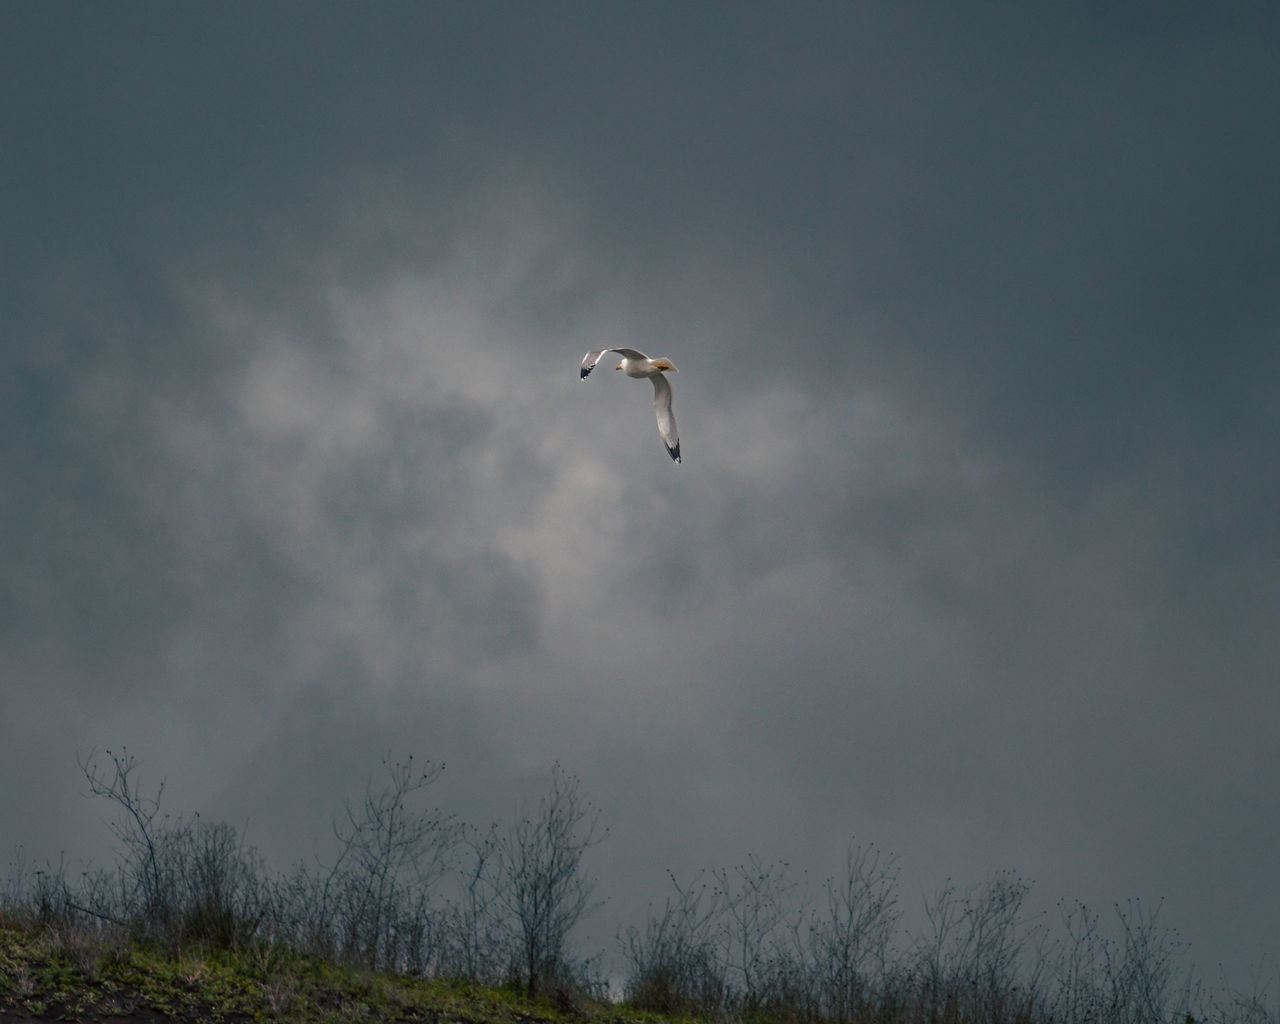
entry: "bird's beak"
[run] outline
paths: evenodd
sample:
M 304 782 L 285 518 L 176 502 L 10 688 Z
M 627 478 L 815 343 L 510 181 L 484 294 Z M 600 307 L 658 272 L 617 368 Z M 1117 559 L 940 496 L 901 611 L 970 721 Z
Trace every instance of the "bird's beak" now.
M 618 364 L 620 365 L 615 366 L 615 370 L 621 370 L 622 368 L 622 364 Z

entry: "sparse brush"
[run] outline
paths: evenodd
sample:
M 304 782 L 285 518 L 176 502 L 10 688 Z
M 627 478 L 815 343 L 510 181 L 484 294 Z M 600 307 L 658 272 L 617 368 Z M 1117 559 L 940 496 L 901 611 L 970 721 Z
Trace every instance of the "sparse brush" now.
M 597 904 L 583 855 L 601 839 L 600 812 L 579 797 L 577 780 L 555 767 L 548 797 L 513 825 L 480 831 L 415 803 L 443 767 L 384 762 L 385 780 L 333 824 L 338 853 L 331 863 L 301 864 L 274 878 L 233 827 L 162 812 L 163 783 L 152 793 L 138 787 L 138 763 L 125 752 L 100 770 L 92 758 L 82 765 L 92 793 L 117 807 L 118 861 L 111 870 L 69 872 L 64 861 L 35 869 L 19 847 L 0 892 L 0 1014 L 83 1016 L 90 1005 L 118 1015 L 144 1003 L 155 1013 L 288 1019 L 469 1019 L 494 1024 L 534 1018 L 620 1021 L 651 1014 L 744 1024 L 1280 1024 L 1274 994 L 1266 983 L 1246 994 L 1208 987 L 1177 966 L 1184 944 L 1160 922 L 1161 908 L 1130 901 L 1104 916 L 1081 905 L 1063 905 L 1056 921 L 1027 911 L 1030 883 L 1007 871 L 965 891 L 947 883 L 925 903 L 925 930 L 901 936 L 897 862 L 873 848 L 850 845 L 842 873 L 812 892 L 784 863 L 748 858 L 737 867 L 706 871 L 674 891 L 644 925 L 620 934 L 625 1008 L 609 1008 L 610 978 L 602 960 L 576 958 L 567 939 L 580 918 Z

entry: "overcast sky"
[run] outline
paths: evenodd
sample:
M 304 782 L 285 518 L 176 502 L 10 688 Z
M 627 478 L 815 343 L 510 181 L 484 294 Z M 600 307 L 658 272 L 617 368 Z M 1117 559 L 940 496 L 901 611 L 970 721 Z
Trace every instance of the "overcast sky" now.
M 836 870 L 850 835 L 898 853 L 906 905 L 943 883 L 1018 869 L 1044 900 L 1159 901 L 1205 975 L 1275 967 L 1280 954 L 1280 459 L 1280 9 L 1269 3 L 855 3 L 227 4 L 5 2 L 0 18 L 0 854 L 103 856 L 107 809 L 85 799 L 76 754 L 128 745 L 175 810 L 234 822 L 278 865 L 310 852 L 387 752 L 448 763 L 432 797 L 480 825 L 541 794 L 554 761 L 577 775 L 611 830 L 592 863 L 611 902 L 595 929 L 607 936 L 666 895 L 666 874 L 780 856 L 820 877 Z M 684 464 L 670 461 L 656 432 L 649 385 L 601 367 L 581 382 L 582 353 L 613 344 L 671 357 Z

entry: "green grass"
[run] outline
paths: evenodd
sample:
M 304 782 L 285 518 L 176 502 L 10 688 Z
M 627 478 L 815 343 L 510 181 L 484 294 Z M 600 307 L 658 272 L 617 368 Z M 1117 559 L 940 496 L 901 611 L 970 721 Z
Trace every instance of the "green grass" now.
M 418 979 L 342 966 L 277 948 L 252 948 L 237 952 L 197 951 L 178 953 L 139 946 L 118 947 L 56 939 L 36 928 L 0 921 L 0 1018 L 96 1021 L 154 1020 L 156 1016 L 176 1021 L 270 1021 L 327 1023 L 428 1021 L 434 1024 L 656 1024 L 661 1018 L 600 1002 L 578 993 L 527 1000 L 512 990 L 488 988 L 469 983 Z

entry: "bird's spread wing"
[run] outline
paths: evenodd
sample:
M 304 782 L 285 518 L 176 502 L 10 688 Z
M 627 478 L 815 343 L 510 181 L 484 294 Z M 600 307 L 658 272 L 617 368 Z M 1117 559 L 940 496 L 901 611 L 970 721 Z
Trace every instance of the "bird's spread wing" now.
M 587 377 L 597 364 L 603 354 L 608 351 L 615 351 L 629 359 L 643 359 L 647 358 L 644 354 L 634 349 L 624 348 L 620 349 L 606 349 L 589 351 L 585 356 L 581 365 L 580 379 Z
M 601 357 L 608 349 L 601 349 L 587 352 L 581 365 L 581 378 L 586 378 L 598 362 Z
M 681 462 L 680 446 L 676 422 L 672 408 L 672 390 L 669 382 L 663 374 L 659 373 L 651 377 L 654 388 L 654 406 L 659 432 L 670 455 L 677 462 Z

